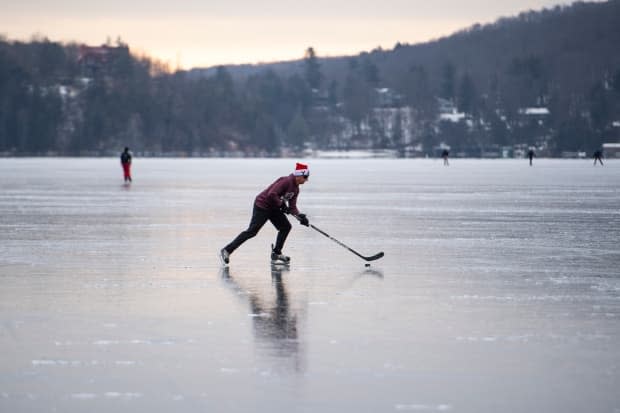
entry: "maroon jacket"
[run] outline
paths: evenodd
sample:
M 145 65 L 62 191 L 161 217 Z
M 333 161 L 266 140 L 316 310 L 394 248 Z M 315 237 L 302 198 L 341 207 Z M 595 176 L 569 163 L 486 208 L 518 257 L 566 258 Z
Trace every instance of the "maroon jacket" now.
M 297 197 L 299 193 L 299 186 L 296 182 L 294 174 L 290 174 L 290 175 L 279 178 L 257 196 L 255 200 L 255 205 L 262 209 L 270 210 L 279 209 L 283 204 L 283 202 L 288 201 L 288 205 L 292 214 L 298 215 L 299 211 L 296 206 Z

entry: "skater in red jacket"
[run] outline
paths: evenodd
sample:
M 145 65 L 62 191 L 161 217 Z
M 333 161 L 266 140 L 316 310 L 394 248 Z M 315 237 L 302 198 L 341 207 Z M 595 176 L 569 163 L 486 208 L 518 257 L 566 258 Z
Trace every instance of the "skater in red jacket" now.
M 121 153 L 120 158 L 121 164 L 123 169 L 124 177 L 124 181 L 127 182 L 131 182 L 132 181 L 131 174 L 131 170 L 132 156 L 130 152 L 128 147 L 125 147 L 123 152 Z

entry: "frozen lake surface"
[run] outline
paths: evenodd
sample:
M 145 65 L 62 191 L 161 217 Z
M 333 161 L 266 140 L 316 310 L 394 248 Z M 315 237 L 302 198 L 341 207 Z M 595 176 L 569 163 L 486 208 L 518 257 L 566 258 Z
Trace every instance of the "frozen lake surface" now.
M 118 159 L 62 159 L 0 159 L 0 411 L 7 412 L 606 412 L 620 413 L 620 161 L 607 161 L 604 167 L 593 167 L 590 160 L 535 160 L 533 168 L 524 160 L 453 160 L 448 168 L 436 160 L 308 160 L 312 177 L 301 189 L 299 205 L 315 225 L 367 256 L 384 250 L 386 256 L 365 269 L 363 260 L 316 232 L 295 222 L 284 251 L 293 258 L 289 269 L 271 269 L 268 254 L 276 232 L 270 224 L 234 253 L 228 271 L 221 270 L 216 252 L 248 225 L 254 196 L 275 179 L 292 171 L 295 159 L 134 159 L 134 183 L 125 187 Z

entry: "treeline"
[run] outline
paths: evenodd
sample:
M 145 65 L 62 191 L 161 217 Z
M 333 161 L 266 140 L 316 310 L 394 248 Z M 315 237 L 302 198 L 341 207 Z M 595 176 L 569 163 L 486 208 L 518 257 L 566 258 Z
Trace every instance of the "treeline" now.
M 43 154 L 64 154 L 71 155 L 116 153 L 119 147 L 127 145 L 141 152 L 156 154 L 197 154 L 230 153 L 274 154 L 283 146 L 300 149 L 310 137 L 309 115 L 313 100 L 310 86 L 302 74 L 294 74 L 283 78 L 268 70 L 250 78 L 242 84 L 236 84 L 225 67 L 218 68 L 212 76 L 196 79 L 183 72 L 172 73 L 162 64 L 147 58 L 135 58 L 122 42 L 107 47 L 115 52 L 104 61 L 85 63 L 79 59 L 79 45 L 61 45 L 45 39 L 35 39 L 27 43 L 0 41 L 0 152 L 6 155 Z
M 454 100 L 461 111 L 467 112 L 478 126 L 474 128 L 474 139 L 487 139 L 498 144 L 525 142 L 534 144 L 533 138 L 546 141 L 552 153 L 557 154 L 562 151 L 593 150 L 603 142 L 620 142 L 620 55 L 617 50 L 620 39 L 620 1 L 613 0 L 603 3 L 575 3 L 569 7 L 557 7 L 539 12 L 525 12 L 514 18 L 505 18 L 486 26 L 477 25 L 447 38 L 423 45 L 398 47 L 392 53 L 378 52 L 376 58 L 383 61 L 382 70 L 386 79 L 396 80 L 405 77 L 405 83 L 391 83 L 397 89 L 414 86 L 421 73 L 430 80 L 422 82 L 407 94 L 411 102 L 431 88 L 431 94 Z M 544 107 L 550 111 L 546 119 L 522 117 L 522 110 L 529 107 Z
M 393 50 L 378 50 L 350 57 L 321 59 L 311 47 L 299 61 L 253 66 L 233 66 L 174 73 L 163 64 L 147 57 L 135 57 L 121 40 L 108 46 L 106 58 L 89 62 L 78 44 L 59 44 L 40 37 L 26 43 L 0 39 L 0 155 L 115 155 L 124 145 L 144 154 L 162 155 L 175 154 L 205 156 L 231 154 L 274 156 L 308 149 L 387 148 L 405 153 L 413 147 L 418 155 L 431 154 L 440 143 L 473 156 L 493 148 L 518 145 L 534 146 L 553 156 L 565 151 L 592 151 L 603 142 L 620 141 L 620 54 L 616 53 L 620 39 L 620 0 L 599 3 L 582 3 L 501 19 L 491 25 L 475 26 L 451 36 L 421 45 L 397 44 Z M 461 115 L 453 120 L 440 115 L 450 108 Z M 537 108 L 539 112 L 528 112 L 526 108 Z

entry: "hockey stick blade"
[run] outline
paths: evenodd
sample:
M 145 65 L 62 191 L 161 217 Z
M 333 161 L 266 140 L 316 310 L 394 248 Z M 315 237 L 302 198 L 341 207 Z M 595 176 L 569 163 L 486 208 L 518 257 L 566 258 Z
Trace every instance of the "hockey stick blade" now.
M 380 252 L 372 256 L 368 257 L 362 257 L 364 260 L 369 261 L 373 261 L 381 258 L 384 256 L 384 252 Z

